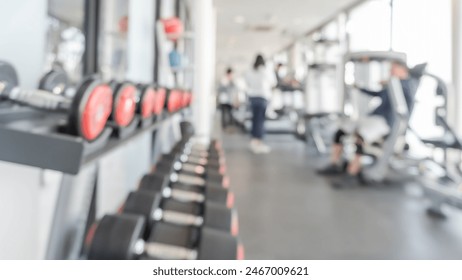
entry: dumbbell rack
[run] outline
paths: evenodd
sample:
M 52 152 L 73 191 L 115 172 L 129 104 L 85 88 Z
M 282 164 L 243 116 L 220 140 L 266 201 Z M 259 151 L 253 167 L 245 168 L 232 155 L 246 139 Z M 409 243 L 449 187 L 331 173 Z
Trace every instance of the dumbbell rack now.
M 38 168 L 42 170 L 54 170 L 62 173 L 58 192 L 44 258 L 49 259 L 76 259 L 80 258 L 84 237 L 89 225 L 96 218 L 97 188 L 102 173 L 109 171 L 100 171 L 100 162 L 109 155 L 124 150 L 128 146 L 138 145 L 138 142 L 149 138 L 151 142 L 149 154 L 151 163 L 155 162 L 157 156 L 155 142 L 157 131 L 174 119 L 182 119 L 190 112 L 186 109 L 171 113 L 163 112 L 157 120 L 149 125 L 139 127 L 131 134 L 123 138 L 109 138 L 113 131 L 108 127 L 102 136 L 103 141 L 88 143 L 81 138 L 62 134 L 47 128 L 56 124 L 56 118 L 52 115 L 25 108 L 3 108 L 0 112 L 0 139 L 2 145 L 0 151 L 0 161 L 9 162 Z M 120 170 L 112 170 L 116 172 L 125 172 Z

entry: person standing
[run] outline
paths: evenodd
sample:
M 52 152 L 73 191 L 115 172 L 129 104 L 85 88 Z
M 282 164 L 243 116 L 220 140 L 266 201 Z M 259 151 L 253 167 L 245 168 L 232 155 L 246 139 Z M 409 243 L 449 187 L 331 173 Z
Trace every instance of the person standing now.
M 246 73 L 245 77 L 246 87 L 246 91 L 249 98 L 252 112 L 252 122 L 250 148 L 253 153 L 270 153 L 270 147 L 263 143 L 263 139 L 265 132 L 264 124 L 267 105 L 272 93 L 272 89 L 276 86 L 277 82 L 274 71 L 268 70 L 266 66 L 265 61 L 262 55 L 257 55 L 255 61 L 251 70 Z
M 233 106 L 233 101 L 235 98 L 236 91 L 237 89 L 234 81 L 233 72 L 233 68 L 227 68 L 225 75 L 220 82 L 219 91 L 219 104 L 221 112 L 221 118 L 222 128 L 225 129 L 230 125 L 234 125 L 234 120 L 232 112 Z

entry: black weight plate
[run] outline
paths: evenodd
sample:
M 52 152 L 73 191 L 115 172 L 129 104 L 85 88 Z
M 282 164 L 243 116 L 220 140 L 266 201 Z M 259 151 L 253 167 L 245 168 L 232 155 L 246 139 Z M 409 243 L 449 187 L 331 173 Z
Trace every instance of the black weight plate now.
M 169 181 L 169 177 L 167 176 L 163 176 L 159 174 L 148 174 L 143 176 L 140 182 L 139 189 L 141 190 L 155 192 L 161 192 L 164 188 L 168 186 Z
M 238 248 L 239 244 L 237 239 L 231 235 L 222 231 L 205 227 L 201 230 L 201 237 L 200 244 L 198 248 L 199 255 L 198 258 L 200 260 L 236 260 L 238 257 Z
M 9 63 L 4 61 L 0 61 L 0 82 L 1 82 L 5 83 L 5 87 L 2 91 L 6 94 L 9 94 L 11 90 L 15 87 L 17 87 L 19 83 L 17 74 L 15 68 Z
M 208 173 L 216 173 L 221 174 L 220 171 L 222 167 L 220 166 L 206 165 L 208 166 L 205 166 L 207 174 Z
M 172 151 L 172 152 L 167 154 L 163 154 L 161 158 L 162 161 L 169 161 L 173 162 L 176 161 L 181 158 L 182 153 L 178 152 L 176 152 Z
M 220 186 L 206 186 L 205 191 L 206 201 L 214 202 L 219 204 L 226 205 L 228 202 L 229 191 Z
M 222 175 L 217 171 L 212 171 L 214 170 L 209 168 L 205 174 L 204 175 L 204 176 L 208 182 L 214 182 L 219 183 L 223 182 L 223 175 Z
M 169 88 L 165 89 L 166 90 L 166 94 L 165 97 L 166 95 L 165 101 L 164 108 L 168 110 L 169 101 L 170 97 L 171 89 L 167 89 Z
M 163 199 L 161 208 L 165 210 L 173 211 L 178 212 L 195 215 L 196 216 L 202 216 L 202 208 L 200 204 L 193 202 L 182 202 L 171 199 Z
M 177 225 L 163 222 L 155 223 L 150 235 L 148 242 L 156 242 L 170 245 L 179 246 L 191 249 L 195 247 L 198 241 L 199 235 L 199 229 L 195 227 Z
M 183 138 L 184 139 L 188 139 L 195 134 L 194 125 L 193 127 L 192 123 L 186 121 L 182 121 L 180 124 L 180 128 L 181 134 Z
M 136 99 L 137 108 L 136 112 L 139 114 L 141 114 L 142 108 L 141 108 L 143 96 L 144 95 L 146 91 L 149 86 L 144 84 L 140 84 L 136 85 L 137 89 L 138 89 L 137 100 Z
M 48 72 L 40 79 L 39 84 L 39 89 L 43 90 L 57 94 L 64 94 L 65 89 L 69 86 L 69 81 L 67 73 L 64 70 L 60 69 L 53 69 Z
M 173 163 L 173 161 L 167 160 L 161 160 L 155 164 L 155 173 L 159 175 L 168 175 L 174 172 Z
M 99 223 L 90 246 L 88 255 L 88 259 L 93 260 L 126 260 L 135 259 L 136 257 L 134 248 L 136 243 L 141 237 L 144 229 L 145 221 L 143 217 L 138 215 L 105 215 Z
M 233 219 L 233 210 L 229 209 L 225 205 L 209 202 L 204 205 L 204 226 L 228 232 L 231 232 Z
M 146 220 L 146 227 L 142 238 L 146 238 L 148 237 L 154 222 L 152 218 L 152 215 L 155 210 L 159 208 L 161 200 L 161 197 L 157 193 L 148 191 L 137 191 L 135 192 L 130 192 L 124 204 L 123 213 L 130 214 L 138 215 L 142 215 Z

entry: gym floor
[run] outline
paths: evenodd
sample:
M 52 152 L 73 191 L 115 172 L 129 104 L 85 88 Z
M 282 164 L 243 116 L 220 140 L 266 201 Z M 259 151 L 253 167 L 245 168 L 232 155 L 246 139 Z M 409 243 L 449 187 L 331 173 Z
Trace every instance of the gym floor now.
M 327 179 L 316 174 L 315 167 L 320 161 L 311 155 L 306 145 L 289 135 L 268 135 L 266 141 L 274 150 L 268 155 L 253 155 L 248 148 L 249 137 L 235 131 L 234 133 L 221 133 L 224 144 L 228 169 L 239 213 L 241 239 L 246 247 L 246 259 L 462 259 L 462 214 L 456 211 L 450 211 L 448 219 L 442 220 L 428 217 L 425 211 L 427 205 L 418 187 L 411 184 L 365 187 L 355 186 L 345 189 L 334 189 Z

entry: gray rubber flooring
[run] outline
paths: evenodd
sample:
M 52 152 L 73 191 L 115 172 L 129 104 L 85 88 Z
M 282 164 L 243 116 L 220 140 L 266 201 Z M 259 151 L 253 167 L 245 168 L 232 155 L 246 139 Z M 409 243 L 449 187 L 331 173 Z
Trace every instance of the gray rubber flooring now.
M 238 133 L 222 133 L 226 155 L 226 159 L 239 214 L 241 239 L 246 247 L 246 259 L 462 259 L 462 215 L 457 211 L 450 211 L 448 219 L 442 220 L 428 217 L 425 212 L 426 202 L 416 186 L 397 185 L 376 187 L 353 187 L 346 189 L 333 189 L 327 179 L 316 174 L 314 166 L 320 161 L 312 156 L 306 146 L 291 136 L 271 135 L 267 137 L 267 142 L 273 149 L 272 153 L 265 155 L 253 155 L 248 149 L 248 137 Z

